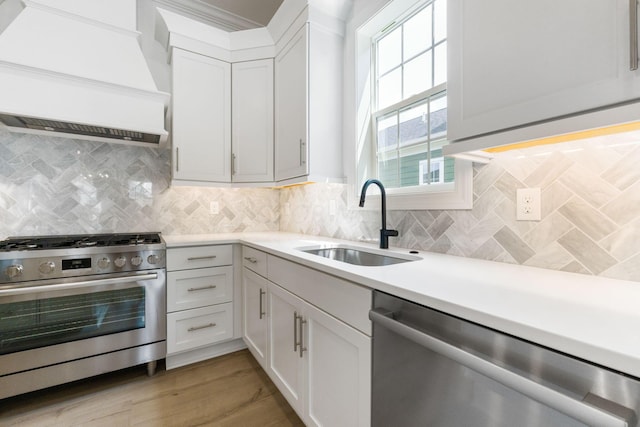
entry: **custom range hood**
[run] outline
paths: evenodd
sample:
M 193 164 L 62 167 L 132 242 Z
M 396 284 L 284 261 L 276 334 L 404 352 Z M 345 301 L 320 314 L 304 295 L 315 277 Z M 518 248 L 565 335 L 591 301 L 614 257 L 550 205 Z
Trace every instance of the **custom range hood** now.
M 158 91 L 137 39 L 139 34 L 136 30 L 136 0 L 23 0 L 17 15 L 0 35 L 0 121 L 12 131 L 32 133 L 46 133 L 50 135 L 113 142 L 125 142 L 137 145 L 158 146 L 166 141 L 165 114 L 170 94 Z

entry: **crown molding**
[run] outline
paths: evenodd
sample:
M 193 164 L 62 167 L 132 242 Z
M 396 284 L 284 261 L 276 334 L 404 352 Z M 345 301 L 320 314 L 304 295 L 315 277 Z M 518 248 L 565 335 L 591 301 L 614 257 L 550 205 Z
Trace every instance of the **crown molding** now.
M 232 32 L 262 27 L 262 25 L 254 21 L 242 17 L 198 0 L 152 0 L 155 5 L 220 29 Z

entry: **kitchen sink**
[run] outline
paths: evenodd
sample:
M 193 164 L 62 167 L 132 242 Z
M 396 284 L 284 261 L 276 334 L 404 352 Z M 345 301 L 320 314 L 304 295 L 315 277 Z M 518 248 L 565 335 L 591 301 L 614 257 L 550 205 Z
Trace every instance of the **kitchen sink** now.
M 343 245 L 329 246 L 302 248 L 297 248 L 303 252 L 355 265 L 364 266 L 384 266 L 414 261 L 421 259 L 421 258 L 413 256 L 394 253 L 392 255 L 381 253 L 384 251 L 378 251 Z

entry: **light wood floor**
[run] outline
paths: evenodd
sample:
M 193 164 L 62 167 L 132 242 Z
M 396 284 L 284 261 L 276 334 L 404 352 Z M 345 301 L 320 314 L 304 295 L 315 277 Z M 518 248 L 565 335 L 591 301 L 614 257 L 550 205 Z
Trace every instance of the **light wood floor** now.
M 106 426 L 112 427 L 131 426 L 231 426 L 235 427 L 270 426 L 304 426 L 301 421 L 247 350 L 235 353 L 173 370 L 166 371 L 161 363 L 155 376 L 147 378 L 145 368 L 141 366 L 7 399 L 0 400 L 0 426 L 81 426 L 85 427 Z

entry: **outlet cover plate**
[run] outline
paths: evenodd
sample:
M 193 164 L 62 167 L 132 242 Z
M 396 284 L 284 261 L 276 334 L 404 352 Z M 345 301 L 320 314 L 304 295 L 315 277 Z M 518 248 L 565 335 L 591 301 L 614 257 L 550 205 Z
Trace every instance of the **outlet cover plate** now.
M 541 221 L 541 188 L 524 188 L 522 189 L 517 189 L 516 202 L 516 220 L 521 221 Z

